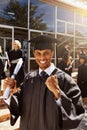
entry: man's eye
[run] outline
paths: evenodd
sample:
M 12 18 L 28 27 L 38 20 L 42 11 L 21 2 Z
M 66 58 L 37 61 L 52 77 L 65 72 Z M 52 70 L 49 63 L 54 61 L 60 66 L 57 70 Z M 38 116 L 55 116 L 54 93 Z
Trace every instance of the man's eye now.
M 40 53 L 36 53 L 36 56 L 40 56 Z
M 47 52 L 43 55 L 49 55 L 49 52 Z

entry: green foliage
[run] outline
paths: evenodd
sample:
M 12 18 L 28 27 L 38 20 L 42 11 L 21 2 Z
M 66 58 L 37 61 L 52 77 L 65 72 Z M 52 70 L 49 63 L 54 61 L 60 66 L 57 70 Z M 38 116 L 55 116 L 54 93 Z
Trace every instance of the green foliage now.
M 42 30 L 46 30 L 47 28 L 47 27 L 46 23 L 43 23 L 43 19 L 42 19 L 45 14 L 43 13 L 41 13 L 37 15 L 38 6 L 34 5 L 31 3 L 30 6 L 30 28 L 33 29 Z
M 9 22 L 10 25 L 22 27 L 27 27 L 28 23 L 27 24 L 28 20 L 28 5 L 24 4 L 26 5 L 22 5 L 17 1 L 10 1 L 10 2 L 6 8 L 5 9 L 6 12 L 10 12 L 14 13 L 14 17 L 16 18 L 14 18 L 9 21 L 6 22 Z M 30 17 L 29 15 L 30 20 L 29 24 L 31 29 L 43 30 L 47 29 L 46 23 L 43 23 L 43 19 L 42 19 L 45 14 L 43 13 L 37 15 L 38 6 L 35 5 L 31 3 L 30 6 L 30 12 L 29 13 Z
M 15 19 L 11 19 L 9 22 L 9 24 L 14 26 L 18 26 L 21 27 L 19 26 L 23 27 L 27 27 L 27 5 L 25 4 L 26 5 L 22 5 L 17 1 L 13 2 L 15 1 L 10 1 L 10 3 L 8 5 L 5 10 L 6 12 L 10 12 L 14 13 L 14 15 Z

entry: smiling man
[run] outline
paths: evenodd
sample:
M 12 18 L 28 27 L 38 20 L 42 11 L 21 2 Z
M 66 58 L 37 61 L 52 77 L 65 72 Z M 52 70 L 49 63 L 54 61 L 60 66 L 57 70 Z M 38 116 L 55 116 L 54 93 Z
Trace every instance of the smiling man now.
M 44 50 L 40 51 L 42 50 L 35 50 L 34 55 L 37 63 L 42 70 L 44 70 L 48 67 L 49 67 L 51 63 L 50 63 L 52 56 L 53 58 L 53 52 L 49 49 Z
M 56 42 L 57 42 L 57 40 L 47 36 L 41 35 L 29 41 L 34 44 L 34 55 L 36 62 L 39 66 L 39 69 L 29 73 L 26 75 L 22 86 L 21 85 L 21 90 L 16 92 L 13 94 L 9 92 L 9 97 L 5 100 L 8 105 L 11 115 L 11 125 L 14 125 L 18 117 L 21 116 L 20 123 L 20 130 L 56 130 L 69 129 L 76 128 L 80 122 L 84 114 L 84 111 L 82 103 L 81 93 L 78 86 L 77 85 L 71 77 L 64 72 L 57 68 L 56 67 L 51 61 L 52 58 L 54 54 L 53 48 L 52 44 Z M 11 87 L 10 88 L 10 90 L 13 89 L 14 82 L 15 81 L 10 78 L 6 78 L 3 85 Z

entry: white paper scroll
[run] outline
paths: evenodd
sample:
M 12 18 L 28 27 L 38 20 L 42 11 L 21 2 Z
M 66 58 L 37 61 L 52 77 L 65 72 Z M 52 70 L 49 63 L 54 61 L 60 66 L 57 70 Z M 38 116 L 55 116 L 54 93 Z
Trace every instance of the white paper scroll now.
M 6 57 L 9 63 L 9 59 L 8 54 L 9 53 L 5 52 Z
M 68 68 L 68 69 L 72 68 L 72 66 L 74 62 L 74 61 L 73 59 L 69 67 Z
M 9 57 L 7 52 L 5 52 L 6 57 L 9 67 L 12 66 L 8 63 L 10 62 Z
M 8 65 L 7 61 L 5 61 L 4 72 L 8 71 L 7 70 L 7 65 Z
M 13 79 L 15 79 L 15 74 L 16 76 L 21 67 L 23 63 L 23 62 L 22 58 L 20 58 L 15 68 L 12 76 L 10 77 Z M 7 87 L 4 93 L 3 98 L 6 99 L 8 98 L 10 92 L 10 88 L 8 87 Z

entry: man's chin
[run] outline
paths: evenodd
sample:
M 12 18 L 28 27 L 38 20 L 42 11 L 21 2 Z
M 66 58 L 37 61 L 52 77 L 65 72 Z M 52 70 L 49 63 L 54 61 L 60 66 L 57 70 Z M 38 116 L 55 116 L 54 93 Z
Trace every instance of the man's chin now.
M 45 66 L 41 65 L 39 67 L 43 70 L 44 70 L 48 67 L 44 65 Z

